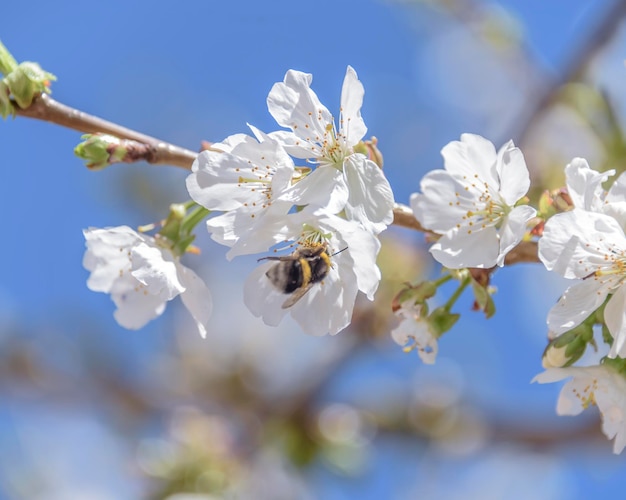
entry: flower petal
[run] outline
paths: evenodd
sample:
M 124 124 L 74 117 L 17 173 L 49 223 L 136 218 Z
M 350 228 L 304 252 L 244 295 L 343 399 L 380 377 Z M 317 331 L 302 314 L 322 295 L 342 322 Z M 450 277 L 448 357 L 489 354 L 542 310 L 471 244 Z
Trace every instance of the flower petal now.
M 198 277 L 194 271 L 180 264 L 178 264 L 178 271 L 181 282 L 186 289 L 181 294 L 181 300 L 194 319 L 200 334 L 205 339 L 207 332 L 206 328 L 212 311 L 212 299 L 210 291 L 202 279 Z
M 550 330 L 559 335 L 577 326 L 583 321 L 603 303 L 608 294 L 608 290 L 604 287 L 602 281 L 591 278 L 582 281 L 567 289 L 556 304 L 552 307 L 548 314 L 547 324 Z
M 622 358 L 626 358 L 626 286 L 622 286 L 613 293 L 606 306 L 604 312 L 604 318 L 606 325 L 614 340 L 608 355 L 611 359 L 618 356 Z
M 585 159 L 581 158 L 575 158 L 565 167 L 566 183 L 569 195 L 575 207 L 587 210 L 598 211 L 602 202 L 601 198 L 604 192 L 601 183 L 605 182 L 609 176 L 615 174 L 614 170 L 601 173 L 591 169 Z
M 331 167 L 319 167 L 312 172 L 283 193 L 280 198 L 301 206 L 306 205 L 324 206 L 330 213 L 337 213 L 343 210 L 348 200 L 349 192 L 343 173 L 336 169 Z
M 131 274 L 141 283 L 146 287 L 145 289 L 150 295 L 161 296 L 165 301 L 170 300 L 185 290 L 185 287 L 180 283 L 174 258 L 170 252 L 142 243 L 133 247 L 131 251 L 132 270 Z
M 503 266 L 506 254 L 516 246 L 521 241 L 525 234 L 528 221 L 536 216 L 536 210 L 528 205 L 523 205 L 513 209 L 508 215 L 504 223 L 499 232 L 500 238 L 500 249 L 497 261 L 497 266 Z
M 577 278 L 585 278 L 597 270 L 607 266 L 607 255 L 613 254 L 616 249 L 626 250 L 626 238 L 621 228 L 615 219 L 607 215 L 575 209 L 574 210 L 556 215 L 550 218 L 545 226 L 543 235 L 538 244 L 539 257 L 548 270 L 552 270 L 568 279 Z
M 520 149 L 514 146 L 513 142 L 510 141 L 502 147 L 498 153 L 498 162 L 497 167 L 500 180 L 500 194 L 507 204 L 512 206 L 526 194 L 530 186 L 530 179 L 529 172 L 522 153 Z
M 484 229 L 470 233 L 456 228 L 445 233 L 429 250 L 435 259 L 444 266 L 453 269 L 458 269 L 470 267 L 481 268 L 489 268 L 495 266 L 499 255 L 499 244 L 497 231 L 492 225 Z
M 342 88 L 341 99 L 341 117 L 340 130 L 345 137 L 347 144 L 352 146 L 358 143 L 366 134 L 367 128 L 361 116 L 360 110 L 362 106 L 364 93 L 364 88 L 362 84 L 359 80 L 355 70 L 348 65 Z
M 422 193 L 413 193 L 410 198 L 410 205 L 418 221 L 426 228 L 439 233 L 443 233 L 455 227 L 466 217 L 468 209 L 472 204 L 473 200 L 472 195 L 467 192 L 456 178 L 445 170 L 434 170 L 427 173 L 422 179 L 420 185 Z
M 499 186 L 499 180 L 496 169 L 497 154 L 494 145 L 486 139 L 478 135 L 472 134 L 462 134 L 460 141 L 452 141 L 445 146 L 441 151 L 444 161 L 445 168 L 449 173 L 463 177 L 472 178 L 477 174 L 482 181 L 494 186 Z
M 268 110 L 280 126 L 291 128 L 294 134 L 307 141 L 324 135 L 326 125 L 333 122 L 332 116 L 326 107 L 322 105 L 317 96 L 310 88 L 313 75 L 293 70 L 288 70 L 283 81 L 273 85 L 267 99 Z
M 394 200 L 392 191 L 389 183 L 378 165 L 361 154 L 354 154 L 347 157 L 344 161 L 344 174 L 349 190 L 349 198 L 345 210 L 348 219 L 358 221 L 368 230 L 376 234 L 381 233 L 393 220 L 393 208 Z

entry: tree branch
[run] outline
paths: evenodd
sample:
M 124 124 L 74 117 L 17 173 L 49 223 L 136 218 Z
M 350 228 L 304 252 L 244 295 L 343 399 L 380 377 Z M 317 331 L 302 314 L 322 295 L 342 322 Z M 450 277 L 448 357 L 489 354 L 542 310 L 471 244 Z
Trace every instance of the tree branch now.
M 152 164 L 165 164 L 184 168 L 189 170 L 198 153 L 135 131 L 65 105 L 51 98 L 44 93 L 35 98 L 32 104 L 28 108 L 22 109 L 15 104 L 16 115 L 36 119 L 53 123 L 85 133 L 106 133 L 124 139 L 128 139 L 146 144 L 151 149 L 151 155 L 143 159 Z

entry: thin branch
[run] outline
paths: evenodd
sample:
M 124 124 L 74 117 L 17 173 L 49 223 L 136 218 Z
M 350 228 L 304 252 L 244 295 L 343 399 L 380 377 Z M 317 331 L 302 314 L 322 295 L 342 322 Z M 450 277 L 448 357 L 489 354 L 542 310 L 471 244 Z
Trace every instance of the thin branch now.
M 15 105 L 16 114 L 20 116 L 37 119 L 53 123 L 85 133 L 106 133 L 124 139 L 128 139 L 146 144 L 151 150 L 149 157 L 142 158 L 152 164 L 165 164 L 184 168 L 189 170 L 198 153 L 160 140 L 86 113 L 58 102 L 44 94 L 40 94 L 27 109 L 22 109 Z
M 15 105 L 17 115 L 53 123 L 85 133 L 106 133 L 120 138 L 137 142 L 135 158 L 131 155 L 122 161 L 129 162 L 137 160 L 144 160 L 152 164 L 167 164 L 190 170 L 197 153 L 138 132 L 81 111 L 63 104 L 51 98 L 44 93 L 35 99 L 30 107 L 22 109 Z M 435 234 L 423 227 L 415 217 L 410 207 L 400 204 L 395 204 L 393 224 L 428 234 Z M 539 262 L 536 251 L 536 245 L 528 244 L 522 244 L 508 254 L 506 261 L 507 265 L 519 262 Z M 146 147 L 142 148 L 143 143 Z

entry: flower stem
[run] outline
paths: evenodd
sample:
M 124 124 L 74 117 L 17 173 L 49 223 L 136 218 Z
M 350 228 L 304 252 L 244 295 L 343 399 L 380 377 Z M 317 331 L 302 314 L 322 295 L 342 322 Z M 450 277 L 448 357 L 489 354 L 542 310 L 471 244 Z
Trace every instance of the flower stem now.
M 450 297 L 446 303 L 443 307 L 449 313 L 452 307 L 468 285 L 470 284 L 471 278 L 467 277 L 462 280 L 457 289 Z

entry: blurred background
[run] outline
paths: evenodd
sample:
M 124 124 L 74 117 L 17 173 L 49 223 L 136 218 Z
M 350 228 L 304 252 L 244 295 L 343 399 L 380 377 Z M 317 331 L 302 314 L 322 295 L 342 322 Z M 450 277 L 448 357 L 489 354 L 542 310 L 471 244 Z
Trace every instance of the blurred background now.
M 385 276 L 376 303 L 358 302 L 353 325 L 335 337 L 309 338 L 291 320 L 272 330 L 246 312 L 242 299 L 242 283 L 256 263 L 254 258 L 226 262 L 225 251 L 200 230 L 197 241 L 203 255 L 185 258 L 213 290 L 215 307 L 207 340 L 200 339 L 177 300 L 169 304 L 165 315 L 139 331 L 125 331 L 114 322 L 110 297 L 87 291 L 82 229 L 90 226 L 139 225 L 162 219 L 170 203 L 185 200 L 185 170 L 165 166 L 123 165 L 92 173 L 71 153 L 81 134 L 50 124 L 19 118 L 0 123 L 2 235 L 0 285 L 0 499 L 155 499 L 196 500 L 218 498 L 267 499 L 573 499 L 617 495 L 626 488 L 625 456 L 614 456 L 594 407 L 575 419 L 554 415 L 560 385 L 529 384 L 541 368 L 546 313 L 567 284 L 538 265 L 519 264 L 495 273 L 497 314 L 493 320 L 471 311 L 472 297 L 463 297 L 456 308 L 463 318 L 442 340 L 436 365 L 423 365 L 415 353 L 404 354 L 388 335 L 395 324 L 388 303 L 403 281 L 438 276 L 421 234 L 395 227 L 386 232 L 379 262 Z M 465 132 L 481 133 L 499 146 L 511 138 L 522 147 L 534 181 L 533 202 L 543 189 L 563 186 L 562 169 L 575 156 L 584 156 L 595 169 L 626 169 L 623 121 L 626 114 L 626 2 L 613 0 L 426 0 L 210 1 L 60 2 L 35 0 L 3 4 L 0 38 L 18 60 L 34 60 L 59 78 L 52 88 L 55 100 L 196 151 L 202 140 L 216 141 L 246 130 L 247 121 L 268 132 L 277 129 L 264 104 L 269 89 L 290 67 L 314 74 L 313 88 L 332 113 L 336 114 L 346 65 L 353 65 L 365 87 L 364 118 L 385 156 L 385 169 L 398 201 L 405 204 L 426 171 L 442 167 L 439 149 Z

